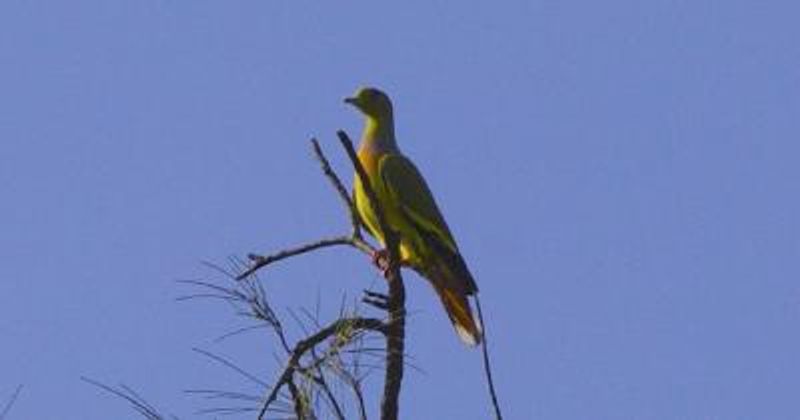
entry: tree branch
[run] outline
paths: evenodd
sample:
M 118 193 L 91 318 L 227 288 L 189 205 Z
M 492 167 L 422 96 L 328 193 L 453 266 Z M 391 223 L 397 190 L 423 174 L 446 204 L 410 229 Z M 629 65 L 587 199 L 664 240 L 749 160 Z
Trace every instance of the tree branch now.
M 346 205 L 351 219 L 351 224 L 353 229 L 351 235 L 352 239 L 363 239 L 360 228 L 361 224 L 359 216 L 349 192 L 332 169 L 319 144 L 316 138 L 311 139 L 313 149 L 316 157 L 320 163 L 324 174 L 329 179 L 343 201 Z
M 244 271 L 235 278 L 238 280 L 242 280 L 250 276 L 263 267 L 278 261 L 310 252 L 323 248 L 346 245 L 357 249 L 365 254 L 370 255 L 375 251 L 373 247 L 362 239 L 354 236 L 338 236 L 324 239 L 283 250 L 273 254 L 264 256 L 255 254 L 249 254 L 248 257 L 253 263 L 251 267 Z
M 301 420 L 310 419 L 310 415 L 309 402 L 306 396 L 297 386 L 294 381 L 293 376 L 291 376 L 287 381 L 287 386 L 294 402 L 294 411 L 297 419 Z
M 503 418 L 500 406 L 494 384 L 490 362 L 488 346 L 488 341 L 486 335 L 486 325 L 483 318 L 480 302 L 476 294 L 475 298 L 479 321 L 483 327 L 482 338 L 482 351 L 484 370 L 486 376 L 496 420 L 502 420 Z
M 338 420 L 345 420 L 344 414 L 340 405 L 327 382 L 321 367 L 316 366 L 317 375 L 312 376 L 312 380 L 321 387 Z
M 383 234 L 388 256 L 388 269 L 384 272 L 389 288 L 387 303 L 388 318 L 386 332 L 387 345 L 386 362 L 386 370 L 383 397 L 381 405 L 381 420 L 397 420 L 399 410 L 399 397 L 403 375 L 404 363 L 405 311 L 405 290 L 400 271 L 397 234 L 392 230 L 387 222 L 384 210 L 373 189 L 368 176 L 357 156 L 352 142 L 345 132 L 340 130 L 337 134 L 349 157 L 354 167 L 374 213 L 377 217 L 380 228 Z
M 167 419 L 167 416 L 162 414 L 145 400 L 131 388 L 123 384 L 119 385 L 119 387 L 115 388 L 92 379 L 82 376 L 80 379 L 85 382 L 101 389 L 126 401 L 130 404 L 132 408 L 136 410 L 140 415 L 148 420 L 163 420 Z
M 236 277 L 237 280 L 242 280 L 252 275 L 260 269 L 272 263 L 288 258 L 300 255 L 323 248 L 344 245 L 352 247 L 370 256 L 377 251 L 373 246 L 364 240 L 360 230 L 361 222 L 352 199 L 340 179 L 332 169 L 317 140 L 312 137 L 311 142 L 314 153 L 321 166 L 324 174 L 329 180 L 347 209 L 351 223 L 351 232 L 349 236 L 341 236 L 328 238 L 305 244 L 269 255 L 248 254 L 248 258 L 252 261 L 253 265 Z
M 383 396 L 381 404 L 381 420 L 397 420 L 399 408 L 398 402 L 402 382 L 404 366 L 405 310 L 405 290 L 400 271 L 399 244 L 399 236 L 389 226 L 381 203 L 378 199 L 366 173 L 357 156 L 352 142 L 344 131 L 338 131 L 337 134 L 350 159 L 356 174 L 363 187 L 370 205 L 377 217 L 387 255 L 387 269 L 383 272 L 388 286 L 388 291 L 384 306 L 376 305 L 387 311 L 388 316 L 386 322 L 361 318 L 341 319 L 298 343 L 291 354 L 284 371 L 266 399 L 258 419 L 263 418 L 269 407 L 277 398 L 280 390 L 285 386 L 292 386 L 294 374 L 302 369 L 299 364 L 303 354 L 334 333 L 343 322 L 355 322 L 354 329 L 375 330 L 382 332 L 386 338 L 385 377 Z M 344 245 L 349 246 L 373 257 L 377 254 L 378 250 L 363 239 L 360 228 L 362 224 L 351 196 L 331 167 L 316 139 L 311 139 L 312 147 L 325 175 L 337 191 L 339 196 L 349 211 L 352 230 L 349 236 L 346 235 L 324 239 L 281 251 L 270 255 L 248 255 L 252 265 L 235 278 L 241 280 L 254 274 L 260 269 L 277 261 L 301 255 L 324 248 Z M 377 302 L 374 296 L 368 296 L 368 300 Z M 296 400 L 295 407 L 299 407 Z
M 0 412 L 0 420 L 5 419 L 7 414 L 8 414 L 19 396 L 23 388 L 21 383 L 15 390 L 14 392 L 3 408 L 2 412 Z
M 300 360 L 306 353 L 325 340 L 333 336 L 343 329 L 347 328 L 351 328 L 359 330 L 371 330 L 386 333 L 386 327 L 382 321 L 377 319 L 356 317 L 357 318 L 340 318 L 321 330 L 303 340 L 299 341 L 294 348 L 292 352 L 286 367 L 271 391 L 263 405 L 258 417 L 259 420 L 263 419 L 269 407 L 277 398 L 280 391 L 284 385 L 288 385 L 292 379 L 295 373 L 300 367 Z

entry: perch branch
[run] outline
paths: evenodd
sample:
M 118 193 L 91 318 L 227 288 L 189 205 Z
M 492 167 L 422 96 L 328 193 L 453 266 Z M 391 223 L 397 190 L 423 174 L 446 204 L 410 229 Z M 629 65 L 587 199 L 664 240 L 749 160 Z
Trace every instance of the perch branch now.
M 359 180 L 363 186 L 371 209 L 376 215 L 388 256 L 386 269 L 384 275 L 388 285 L 388 292 L 385 299 L 375 299 L 379 296 L 368 296 L 369 303 L 386 310 L 388 314 L 386 322 L 362 318 L 341 319 L 297 344 L 291 354 L 284 371 L 265 400 L 259 419 L 263 418 L 269 407 L 277 398 L 280 391 L 284 386 L 289 386 L 296 390 L 292 381 L 296 372 L 303 370 L 299 363 L 304 353 L 335 332 L 342 322 L 350 322 L 354 329 L 377 330 L 383 333 L 386 339 L 385 374 L 383 397 L 381 403 L 381 420 L 397 420 L 399 408 L 398 403 L 404 367 L 405 305 L 405 290 L 400 272 L 399 245 L 399 236 L 389 227 L 384 210 L 373 189 L 366 173 L 357 156 L 352 142 L 344 131 L 338 131 L 337 134 L 350 159 Z M 236 277 L 238 281 L 255 274 L 259 269 L 278 261 L 324 248 L 344 245 L 352 247 L 370 256 L 374 256 L 378 250 L 363 239 L 360 228 L 362 224 L 351 196 L 331 167 L 316 139 L 311 139 L 313 149 L 325 175 L 329 180 L 348 209 L 352 228 L 351 234 L 319 240 L 269 255 L 248 255 L 252 265 Z
M 323 248 L 346 245 L 355 248 L 368 255 L 372 255 L 374 248 L 362 239 L 354 236 L 340 236 L 320 240 L 277 252 L 277 253 L 266 255 L 249 254 L 248 257 L 253 265 L 244 271 L 235 278 L 238 280 L 242 280 L 253 274 L 260 269 L 275 262 L 292 257 L 297 256 Z
M 384 210 L 374 191 L 367 175 L 357 156 L 352 142 L 346 133 L 340 130 L 337 134 L 349 157 L 354 167 L 374 213 L 377 217 L 380 229 L 383 233 L 385 245 L 388 252 L 388 270 L 384 273 L 388 284 L 388 298 L 386 302 L 388 315 L 386 326 L 387 351 L 386 356 L 386 371 L 381 409 L 381 420 L 394 420 L 398 418 L 399 406 L 398 402 L 400 393 L 404 366 L 405 306 L 405 290 L 400 271 L 398 247 L 398 238 L 395 232 L 389 227 Z
M 317 139 L 313 138 L 311 140 L 313 149 L 316 157 L 320 163 L 324 174 L 329 180 L 338 193 L 342 201 L 345 203 L 351 219 L 352 230 L 351 237 L 354 239 L 363 239 L 360 228 L 361 223 L 354 203 L 347 189 L 343 184 L 337 175 L 332 169 L 329 162 L 322 151 Z
M 252 275 L 261 268 L 278 261 L 324 248 L 344 245 L 352 247 L 368 255 L 374 255 L 376 249 L 370 244 L 364 240 L 360 229 L 361 223 L 354 204 L 347 190 L 337 175 L 332 169 L 317 140 L 312 138 L 311 140 L 314 153 L 321 166 L 323 172 L 335 189 L 348 211 L 351 223 L 351 232 L 349 236 L 339 236 L 308 243 L 268 255 L 261 255 L 251 254 L 247 256 L 253 264 L 235 278 L 238 280 L 242 280 Z

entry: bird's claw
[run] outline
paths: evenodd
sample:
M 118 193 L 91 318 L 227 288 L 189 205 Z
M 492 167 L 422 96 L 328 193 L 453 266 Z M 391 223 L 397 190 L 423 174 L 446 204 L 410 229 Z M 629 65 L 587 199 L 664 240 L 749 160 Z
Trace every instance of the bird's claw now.
M 372 262 L 382 273 L 385 276 L 389 269 L 389 255 L 388 250 L 384 249 L 373 251 L 372 256 Z

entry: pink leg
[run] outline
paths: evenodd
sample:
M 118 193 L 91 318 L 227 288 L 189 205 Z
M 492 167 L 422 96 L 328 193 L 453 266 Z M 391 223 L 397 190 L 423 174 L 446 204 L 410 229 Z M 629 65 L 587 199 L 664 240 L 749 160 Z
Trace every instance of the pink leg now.
M 376 250 L 372 255 L 372 261 L 375 266 L 385 275 L 389 268 L 389 259 L 388 250 L 384 249 Z
M 381 249 L 372 253 L 372 261 L 375 266 L 379 269 L 385 278 L 389 269 L 389 254 L 387 249 Z M 406 266 L 407 267 L 411 267 L 407 260 L 403 260 L 401 259 L 399 263 L 400 267 Z

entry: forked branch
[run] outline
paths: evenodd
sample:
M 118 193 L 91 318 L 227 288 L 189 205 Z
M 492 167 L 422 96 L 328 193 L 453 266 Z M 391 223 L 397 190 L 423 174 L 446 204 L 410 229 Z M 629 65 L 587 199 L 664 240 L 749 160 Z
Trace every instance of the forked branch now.
M 262 419 L 271 405 L 278 397 L 279 393 L 284 386 L 294 386 L 292 381 L 296 372 L 302 369 L 300 362 L 301 358 L 322 342 L 336 335 L 345 330 L 370 330 L 374 331 L 385 332 L 385 326 L 382 320 L 370 318 L 354 317 L 356 318 L 341 318 L 296 344 L 294 348 L 283 372 L 272 388 L 263 405 L 258 418 Z M 298 406 L 296 392 L 292 391 L 296 406 Z
M 388 269 L 384 271 L 388 292 L 383 306 L 374 304 L 374 296 L 368 294 L 366 302 L 386 310 L 388 315 L 385 321 L 363 317 L 341 318 L 296 344 L 291 352 L 285 368 L 263 403 L 259 419 L 263 417 L 284 386 L 288 387 L 295 402 L 296 415 L 303 413 L 302 396 L 294 382 L 295 374 L 306 370 L 300 363 L 303 356 L 327 339 L 335 336 L 343 326 L 356 330 L 381 332 L 386 340 L 385 380 L 381 408 L 381 420 L 397 420 L 399 408 L 398 402 L 403 375 L 404 360 L 405 312 L 405 291 L 400 271 L 397 234 L 390 229 L 384 211 L 358 158 L 352 142 L 344 131 L 338 131 L 337 134 L 365 191 L 369 204 L 376 215 L 386 248 Z M 268 255 L 248 255 L 251 265 L 235 278 L 242 280 L 253 275 L 259 270 L 272 263 L 325 248 L 346 245 L 372 257 L 379 251 L 363 239 L 361 232 L 361 222 L 351 196 L 331 167 L 316 140 L 312 139 L 312 147 L 325 175 L 330 181 L 348 210 L 352 229 L 349 235 L 326 238 Z
M 357 156 L 351 140 L 344 131 L 339 130 L 337 134 L 349 157 L 363 186 L 373 212 L 377 217 L 380 229 L 383 234 L 388 256 L 388 268 L 385 272 L 388 288 L 387 310 L 388 314 L 386 337 L 387 344 L 386 365 L 386 372 L 381 410 L 381 420 L 397 420 L 399 410 L 399 397 L 403 375 L 404 366 L 403 362 L 405 329 L 405 290 L 400 271 L 398 245 L 398 236 L 388 225 L 385 212 L 373 189 L 368 176 Z

